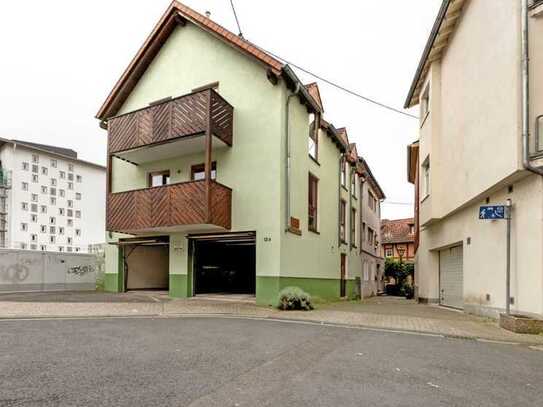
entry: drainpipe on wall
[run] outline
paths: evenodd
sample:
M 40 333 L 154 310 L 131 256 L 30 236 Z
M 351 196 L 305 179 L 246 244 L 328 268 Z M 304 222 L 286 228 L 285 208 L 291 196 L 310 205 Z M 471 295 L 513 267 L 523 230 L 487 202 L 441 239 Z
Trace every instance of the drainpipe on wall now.
M 340 153 L 339 159 L 338 188 L 338 250 L 339 248 L 340 250 L 342 241 L 341 240 L 341 199 L 342 201 L 341 193 L 342 187 L 341 176 L 343 167 L 345 164 L 343 161 L 345 157 L 343 153 Z
M 290 211 L 290 181 L 291 159 L 290 133 L 289 110 L 290 103 L 292 98 L 298 95 L 300 91 L 300 86 L 297 82 L 294 92 L 287 96 L 286 107 L 285 134 L 286 133 L 286 176 L 286 193 L 285 202 L 286 206 L 285 227 L 285 233 L 289 231 L 291 214 Z
M 533 166 L 530 161 L 529 144 L 530 125 L 529 102 L 530 100 L 529 89 L 530 82 L 529 73 L 529 13 L 528 0 L 522 0 L 521 23 L 522 60 L 522 138 L 523 168 L 532 172 L 543 176 L 543 169 Z

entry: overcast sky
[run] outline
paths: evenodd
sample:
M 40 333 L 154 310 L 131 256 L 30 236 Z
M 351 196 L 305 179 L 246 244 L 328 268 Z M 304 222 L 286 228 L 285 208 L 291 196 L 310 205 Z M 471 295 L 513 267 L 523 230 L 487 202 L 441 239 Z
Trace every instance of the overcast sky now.
M 78 151 L 80 158 L 104 164 L 106 156 L 106 132 L 100 129 L 94 116 L 106 96 L 169 4 L 169 0 L 94 0 L 90 1 L 64 0 L 28 0 L 24 1 L 3 1 L 0 13 L 0 137 L 38 142 L 72 148 Z M 441 0 L 342 0 L 326 1 L 304 0 L 277 0 L 270 2 L 247 0 L 234 0 L 243 32 L 246 38 L 294 63 L 357 92 L 399 108 L 403 105 L 407 92 Z M 357 143 L 359 154 L 364 156 L 385 193 L 388 201 L 408 203 L 413 202 L 413 189 L 406 179 L 406 145 L 417 139 L 418 121 L 373 106 L 320 82 L 326 118 L 338 127 L 347 126 L 350 140 Z M 229 0 L 185 0 L 186 4 L 201 12 L 210 11 L 213 19 L 233 31 L 237 31 Z M 412 217 L 412 206 L 384 203 L 383 218 Z M 306 83 L 314 79 L 300 72 L 300 76 Z

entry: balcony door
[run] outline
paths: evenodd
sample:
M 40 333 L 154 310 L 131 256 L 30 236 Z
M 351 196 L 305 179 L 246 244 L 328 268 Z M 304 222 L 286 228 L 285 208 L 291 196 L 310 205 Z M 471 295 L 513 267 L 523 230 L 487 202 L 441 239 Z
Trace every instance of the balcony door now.
M 191 179 L 192 181 L 196 181 L 205 180 L 205 166 L 202 162 L 202 164 L 193 165 L 191 168 Z M 214 180 L 216 179 L 216 161 L 212 162 L 211 173 L 211 179 Z

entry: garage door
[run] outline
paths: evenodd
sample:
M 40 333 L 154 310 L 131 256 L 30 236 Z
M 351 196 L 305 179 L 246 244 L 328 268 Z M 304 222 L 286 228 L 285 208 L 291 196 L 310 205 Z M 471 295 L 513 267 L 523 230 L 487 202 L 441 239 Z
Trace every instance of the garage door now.
M 439 254 L 440 286 L 440 303 L 443 305 L 458 308 L 463 308 L 463 251 L 462 246 L 456 246 L 440 251 Z

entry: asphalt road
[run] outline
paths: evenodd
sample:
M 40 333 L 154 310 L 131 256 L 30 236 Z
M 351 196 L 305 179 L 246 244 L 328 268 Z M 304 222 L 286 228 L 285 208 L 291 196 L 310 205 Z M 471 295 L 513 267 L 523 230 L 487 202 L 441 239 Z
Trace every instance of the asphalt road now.
M 271 321 L 197 317 L 191 318 L 0 321 L 0 406 L 318 406 L 539 406 L 543 397 L 543 352 L 517 346 L 483 343 L 465 340 Z

